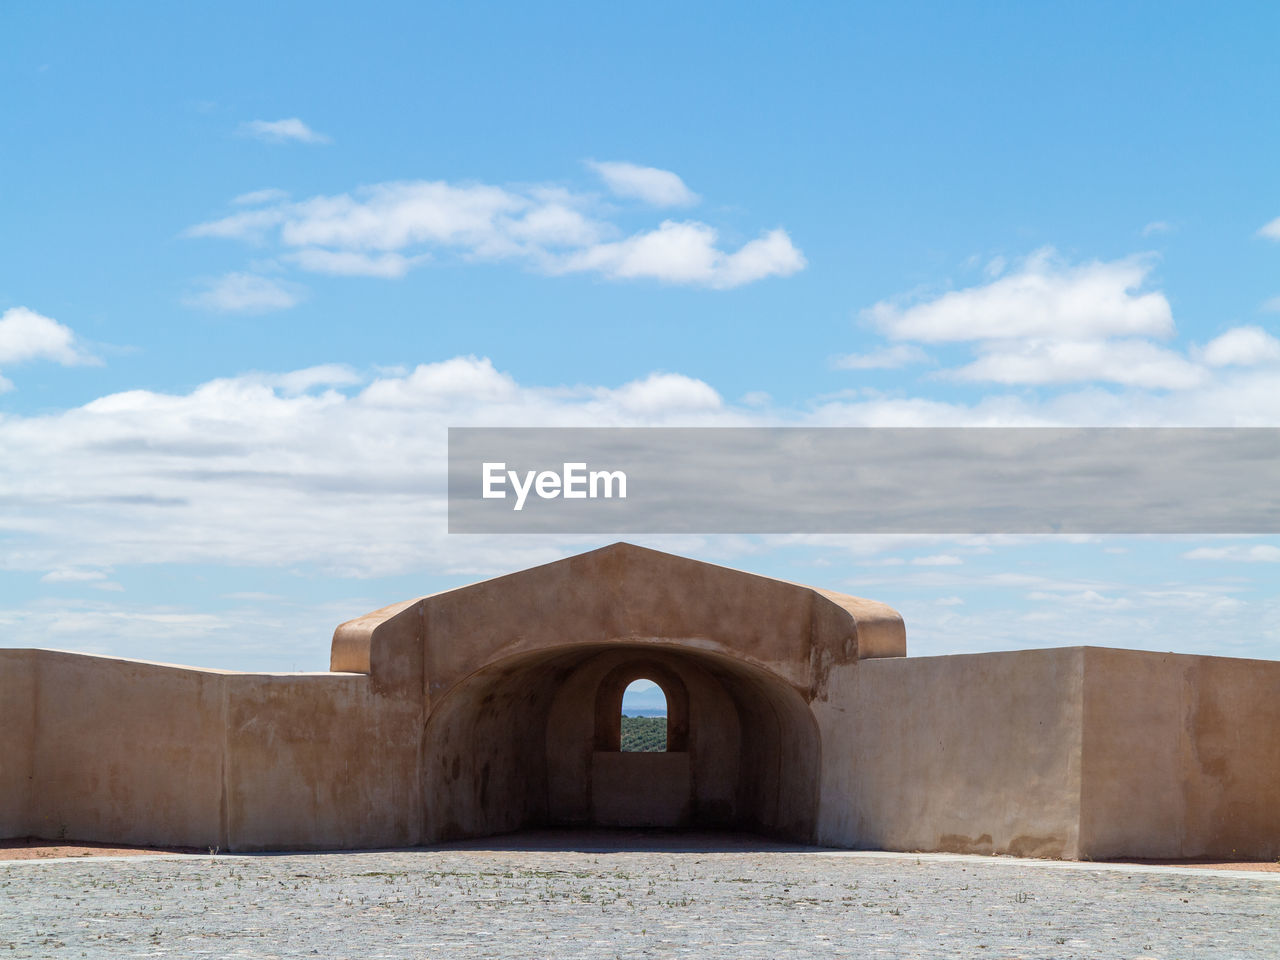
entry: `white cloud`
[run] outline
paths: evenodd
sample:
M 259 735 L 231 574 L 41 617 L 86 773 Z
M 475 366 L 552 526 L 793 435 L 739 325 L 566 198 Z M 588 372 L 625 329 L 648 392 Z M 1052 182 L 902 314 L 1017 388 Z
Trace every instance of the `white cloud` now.
M 317 567 L 341 575 L 394 574 L 416 569 L 489 573 L 555 558 L 577 541 L 511 537 L 448 543 L 445 533 L 445 426 L 661 426 L 1225 425 L 1280 425 L 1280 396 L 1271 373 L 1226 367 L 1205 384 L 1171 395 L 1131 388 L 1115 394 L 1088 389 L 1043 400 L 1028 395 L 990 396 L 972 405 L 906 397 L 865 397 L 819 404 L 810 409 L 780 409 L 763 399 L 756 407 L 728 404 L 711 384 L 679 373 L 656 373 L 616 386 L 528 386 L 479 357 L 457 357 L 402 372 L 386 371 L 370 382 L 345 365 L 328 364 L 285 373 L 251 373 L 208 382 L 185 394 L 165 394 L 142 390 L 114 394 L 57 414 L 0 417 L 0 534 L 8 537 L 0 568 L 36 570 L 57 582 L 128 564 L 206 562 L 240 565 Z M 946 549 L 916 557 L 904 569 L 934 573 L 960 571 L 962 557 Z M 880 538 L 871 554 L 909 541 Z
M 361 399 L 368 404 L 379 407 L 398 407 L 407 409 L 421 407 L 424 403 L 484 407 L 518 402 L 520 388 L 511 376 L 496 370 L 489 359 L 467 356 L 435 363 L 421 364 L 407 374 L 388 375 L 374 381 L 363 393 Z
M 837 365 L 858 370 L 924 358 L 917 343 L 965 343 L 974 355 L 970 361 L 933 374 L 937 378 L 965 382 L 1041 387 L 1104 382 L 1139 389 L 1187 391 L 1214 387 L 1215 367 L 1263 365 L 1280 360 L 1280 342 L 1257 326 L 1232 329 L 1205 346 L 1181 350 L 1161 345 L 1153 340 L 1176 334 L 1169 302 L 1160 290 L 1144 290 L 1152 260 L 1140 256 L 1109 262 L 1066 264 L 1047 248 L 1028 257 L 1014 269 L 985 284 L 937 296 L 881 301 L 860 315 L 897 343 L 877 351 L 837 359 Z
M 770 276 L 788 276 L 804 268 L 806 261 L 784 230 L 775 229 L 748 243 L 735 252 L 728 254 L 717 247 L 718 234 L 713 228 L 698 222 L 677 222 L 667 220 L 654 230 L 619 241 L 595 245 L 564 258 L 558 268 L 560 272 L 598 272 L 612 279 L 655 279 L 672 284 L 695 284 L 718 289 L 734 288 Z
M 1134 605 L 1133 599 L 1126 597 L 1110 597 L 1093 590 L 1085 590 L 1075 593 L 1052 593 L 1040 591 L 1031 591 L 1026 598 L 1036 603 L 1050 602 L 1057 605 L 1078 606 L 1103 609 L 1120 610 L 1131 609 Z
M 294 117 L 273 121 L 254 120 L 241 124 L 239 131 L 241 135 L 271 143 L 296 142 L 310 144 L 326 144 L 331 142 L 330 138 L 313 130 L 299 118 Z
M 285 200 L 289 195 L 286 191 L 276 188 L 266 188 L 241 194 L 232 199 L 232 203 L 240 206 L 257 205 Z
M 260 376 L 257 381 L 269 387 L 280 389 L 286 396 L 297 396 L 319 386 L 330 387 L 350 386 L 362 382 L 362 377 L 345 364 L 323 364 L 282 374 Z M 255 375 L 249 374 L 244 378 L 251 381 Z
M 618 389 L 596 394 L 616 404 L 624 415 L 648 418 L 670 414 L 717 412 L 724 406 L 720 395 L 705 382 L 679 374 L 655 373 L 644 379 L 626 384 Z
M 1104 341 L 1062 341 L 1031 339 L 1023 341 L 998 341 L 980 347 L 981 356 L 973 362 L 946 375 L 960 380 L 1018 385 L 1054 384 L 1095 380 L 1156 389 L 1187 389 L 1205 382 L 1205 372 L 1180 354 L 1144 340 L 1129 339 Z
M 251 374 L 207 382 L 190 393 L 173 395 L 140 390 L 114 394 L 62 413 L 0 420 L 0 532 L 14 538 L 0 557 L 0 569 L 95 570 L 131 564 L 207 562 L 236 565 L 311 566 L 341 575 L 370 575 L 463 565 L 488 571 L 550 560 L 564 552 L 560 544 L 506 537 L 447 549 L 444 519 L 447 425 L 560 426 L 744 425 L 749 415 L 725 406 L 719 394 L 704 382 L 677 374 L 657 374 L 618 386 L 525 387 L 484 359 L 462 357 L 417 367 L 403 376 L 386 376 L 348 392 L 310 387 L 349 384 L 358 376 L 336 364 L 284 374 Z
M 687 187 L 679 176 L 671 171 L 624 162 L 604 162 L 588 161 L 588 165 L 600 176 L 610 191 L 618 196 L 635 199 L 660 207 L 695 205 L 701 199 Z
M 1169 233 L 1174 230 L 1174 226 L 1170 223 L 1166 221 L 1154 221 L 1145 225 L 1141 231 L 1141 235 L 1145 237 Z
M 71 329 L 51 318 L 23 306 L 8 308 L 0 316 L 0 363 L 5 366 L 39 360 L 48 360 L 64 366 L 96 365 L 102 362 L 86 350 Z M 13 390 L 13 381 L 0 373 L 0 394 Z
M 1162 293 L 1141 291 L 1151 270 L 1150 258 L 1141 257 L 1071 266 L 1061 262 L 1052 250 L 1044 249 L 1024 260 L 1020 269 L 982 286 L 949 292 L 931 300 L 908 305 L 885 300 L 862 312 L 864 318 L 892 339 L 925 342 L 948 342 L 1024 338 L 1093 340 L 1114 336 L 1170 336 L 1174 330 L 1170 305 Z
M 925 396 L 886 395 L 873 391 L 857 391 L 816 398 L 807 410 L 806 421 L 816 426 L 1224 426 L 1280 427 L 1280 393 L 1274 368 L 1203 367 L 1203 375 L 1195 386 L 1173 392 L 1134 384 L 1122 385 L 1120 389 L 1105 389 L 1089 382 L 1081 386 L 1064 383 L 1056 393 L 1004 393 L 993 391 L 973 401 L 944 401 Z
M 423 242 L 481 248 L 497 239 L 504 239 L 500 227 L 504 220 L 513 220 L 533 205 L 525 198 L 497 187 L 481 185 L 455 186 L 441 182 L 402 182 L 379 184 L 359 190 L 359 198 L 345 195 L 315 197 L 280 209 L 282 215 L 281 238 L 286 245 L 295 247 L 322 246 L 362 250 L 395 250 Z
M 387 253 L 375 256 L 353 251 L 335 251 L 313 248 L 309 248 L 285 255 L 284 259 L 297 265 L 302 269 L 311 272 L 348 276 L 364 276 L 386 278 L 398 278 L 404 276 L 413 266 L 428 259 L 430 255 L 408 257 L 395 253 Z
M 301 302 L 304 291 L 295 284 L 272 279 L 249 273 L 233 272 L 209 282 L 203 289 L 183 299 L 187 305 L 218 312 L 241 313 L 260 313 L 291 308 Z
M 551 560 L 600 543 L 595 537 L 450 537 L 446 534 L 446 426 L 648 426 L 1136 424 L 1280 426 L 1280 397 L 1271 375 L 1247 368 L 1221 368 L 1210 383 L 1172 395 L 1129 388 L 1112 395 L 1091 389 L 1043 400 L 1023 394 L 968 404 L 876 396 L 800 409 L 735 406 L 706 382 L 676 373 L 657 373 L 619 385 L 540 386 L 523 384 L 482 357 L 458 357 L 401 372 L 385 371 L 371 382 L 339 363 L 283 373 L 252 373 L 211 381 L 183 394 L 139 390 L 113 394 L 64 412 L 0 417 L 0 532 L 0 569 L 33 571 L 51 583 L 116 589 L 100 572 L 129 565 L 203 563 L 365 577 L 413 572 L 474 578 Z M 641 539 L 663 549 L 721 559 L 823 546 L 847 552 L 845 563 L 900 551 L 848 585 L 856 594 L 906 582 L 930 591 L 908 615 L 917 654 L 948 642 L 947 653 L 988 642 L 1003 648 L 1078 641 L 1068 608 L 1076 604 L 1118 611 L 1125 596 L 1142 616 L 1163 616 L 1179 638 L 1138 619 L 1099 623 L 1109 636 L 1153 636 L 1162 649 L 1199 644 L 1204 617 L 1244 616 L 1234 598 L 1200 586 L 1167 596 L 1093 581 L 1060 581 L 1022 574 L 991 575 L 960 561 L 987 544 L 1003 548 L 1035 538 L 797 537 Z M 275 650 L 278 629 L 311 651 L 300 663 L 321 665 L 332 624 L 390 597 L 347 599 L 333 609 L 270 617 L 260 611 L 209 616 L 190 611 L 93 606 L 0 611 L 5 642 L 86 648 L 109 641 L 128 654 L 235 667 Z M 1034 610 L 1049 621 L 990 614 L 1002 626 L 994 633 L 974 633 L 966 620 L 943 628 L 922 610 L 961 616 L 955 594 L 987 587 L 1053 595 Z M 1280 549 L 1268 544 L 1211 545 L 1189 558 L 1273 562 Z M 1257 644 L 1253 616 L 1233 636 Z M 261 649 L 228 652 L 244 635 Z
M 1253 371 L 1239 374 L 1240 382 L 1156 398 L 1136 393 L 1093 406 L 1093 392 L 1042 404 L 1026 398 L 991 398 L 974 406 L 894 399 L 873 399 L 826 405 L 804 412 L 730 406 L 710 384 L 681 374 L 660 372 L 617 386 L 540 387 L 523 385 L 484 358 L 460 357 L 363 382 L 358 373 L 338 364 L 279 374 L 250 374 L 207 382 L 188 394 L 169 395 L 140 390 L 114 394 L 62 413 L 0 420 L 0 530 L 12 537 L 0 566 L 41 571 L 94 571 L 134 563 L 214 562 L 240 565 L 315 566 L 344 575 L 386 574 L 415 569 L 494 571 L 561 556 L 565 543 L 501 538 L 445 547 L 445 425 L 562 426 L 935 425 L 1057 423 L 1280 423 L 1280 398 L 1271 377 L 1255 389 Z M 911 560 L 915 570 L 960 568 L 960 556 L 943 551 Z
M 865 369 L 899 369 L 906 366 L 924 364 L 930 361 L 929 355 L 919 347 L 911 344 L 896 344 L 866 353 L 841 355 L 833 358 L 833 366 L 838 369 L 860 370 Z
M 107 579 L 106 573 L 100 570 L 88 570 L 72 568 L 65 568 L 52 571 L 41 577 L 41 582 L 50 583 L 103 581 Z
M 1269 299 L 1262 304 L 1260 308 L 1263 312 L 1280 312 L 1280 295 Z
M 1263 237 L 1273 240 L 1280 240 L 1280 216 L 1266 224 L 1258 230 L 1258 234 Z
M 1184 559 L 1196 560 L 1225 561 L 1243 563 L 1280 563 L 1280 547 L 1266 544 L 1234 545 L 1223 547 L 1203 547 L 1194 549 L 1183 554 Z
M 49 360 L 65 366 L 95 364 L 100 362 L 80 346 L 74 333 L 70 328 L 48 317 L 20 305 L 7 309 L 0 316 L 0 364 L 14 364 L 37 360 Z
M 1232 366 L 1251 366 L 1280 362 L 1280 341 L 1256 325 L 1233 328 L 1206 344 L 1202 351 L 1203 362 L 1213 367 Z
M 284 216 L 283 204 L 263 209 L 248 210 L 217 220 L 195 225 L 185 230 L 182 235 L 190 237 L 210 237 L 228 239 L 238 239 L 256 243 L 264 242 L 268 232 L 280 224 Z
M 476 260 L 515 260 L 546 274 L 593 272 L 612 279 L 648 279 L 726 289 L 771 276 L 787 276 L 805 267 L 805 260 L 784 229 L 773 229 L 732 252 L 719 248 L 717 231 L 706 223 L 665 221 L 657 228 L 617 240 L 622 230 L 607 218 L 593 197 L 543 185 L 516 189 L 483 184 L 453 184 L 434 180 L 378 183 L 347 194 L 314 197 L 296 202 L 277 200 L 187 228 L 186 236 L 236 239 L 255 244 L 277 244 L 285 249 L 280 259 L 310 271 L 397 278 L 438 249 Z
M 807 267 L 807 262 L 800 250 L 794 246 L 787 232 L 780 228 L 776 228 L 745 244 L 736 252 L 726 256 L 715 280 L 708 285 L 722 288 L 735 287 L 771 276 L 787 277 Z
M 334 602 L 313 605 L 280 603 L 268 608 L 259 607 L 215 613 L 155 604 L 108 602 L 103 597 L 33 601 L 22 607 L 0 607 L 0 622 L 5 646 L 34 646 L 218 668 L 276 670 L 324 668 L 328 661 L 328 639 L 335 624 L 355 610 L 369 607 L 360 597 L 343 596 Z

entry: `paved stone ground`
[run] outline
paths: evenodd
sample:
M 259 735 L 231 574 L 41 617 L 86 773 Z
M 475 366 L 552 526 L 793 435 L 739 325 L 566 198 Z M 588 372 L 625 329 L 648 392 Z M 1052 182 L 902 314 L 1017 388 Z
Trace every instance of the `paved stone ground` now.
M 785 957 L 1200 958 L 1280 957 L 1280 881 L 1277 876 L 1158 867 L 1106 867 L 985 858 L 817 852 L 734 837 L 699 841 L 633 837 L 622 851 L 586 839 L 567 851 L 561 839 L 534 836 L 502 841 L 420 850 L 326 854 L 14 861 L 0 865 L 0 958 L 124 957 L 375 958 L 781 958 Z

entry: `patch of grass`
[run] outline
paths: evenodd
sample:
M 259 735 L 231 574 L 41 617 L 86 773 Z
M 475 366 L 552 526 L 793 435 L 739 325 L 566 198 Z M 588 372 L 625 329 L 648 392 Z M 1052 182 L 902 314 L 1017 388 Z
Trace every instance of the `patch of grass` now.
M 621 719 L 621 751 L 626 752 L 664 752 L 667 748 L 667 721 L 665 717 L 629 717 L 624 715 Z

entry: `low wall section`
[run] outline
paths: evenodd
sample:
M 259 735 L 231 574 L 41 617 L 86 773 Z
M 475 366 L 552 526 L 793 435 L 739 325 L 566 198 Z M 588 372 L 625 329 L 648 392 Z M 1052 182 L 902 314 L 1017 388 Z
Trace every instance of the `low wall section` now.
M 954 656 L 865 660 L 832 674 L 829 697 L 812 705 L 822 731 L 823 771 L 819 842 L 868 849 L 937 851 L 1073 858 L 1078 854 L 1082 649 L 1065 648 Z
M 35 684 L 34 651 L 25 649 L 0 649 L 0 838 L 25 836 L 31 832 L 29 825 L 33 776 L 33 752 L 37 694 Z
M 1102 859 L 1127 856 L 1277 858 L 1280 848 L 1280 662 L 1097 649 L 1091 647 L 940 657 L 871 659 L 832 666 L 811 709 L 821 738 L 817 842 L 840 846 Z M 242 674 L 40 650 L 0 650 L 0 837 L 29 836 L 227 849 L 351 848 L 416 844 L 425 837 L 421 673 L 414 662 L 373 674 Z
M 1280 856 L 1280 662 L 1089 648 L 1085 649 L 1085 682 L 1081 832 L 1081 856 L 1094 859 L 1134 856 L 1160 858 L 1211 857 L 1273 860 Z
M 417 842 L 420 833 L 418 757 L 420 714 L 418 707 L 375 694 L 367 676 L 351 674 L 239 674 L 44 650 L 0 650 L 0 716 L 6 740 L 0 763 L 0 835 L 220 848 L 234 850 L 401 845 Z

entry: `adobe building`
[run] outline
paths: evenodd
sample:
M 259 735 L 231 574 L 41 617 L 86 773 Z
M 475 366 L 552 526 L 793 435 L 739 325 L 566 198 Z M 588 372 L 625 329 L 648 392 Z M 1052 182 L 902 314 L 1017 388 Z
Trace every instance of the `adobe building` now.
M 0 835 L 253 850 L 399 847 L 550 825 L 649 825 L 747 829 L 797 841 L 844 847 L 1065 857 L 1280 857 L 1280 662 L 1079 647 L 920 658 L 907 657 L 903 620 L 883 604 L 617 543 L 568 559 L 379 610 L 337 627 L 328 673 L 257 674 L 192 668 L 45 650 L 0 650 Z M 624 687 L 641 676 L 662 686 L 670 710 L 667 753 L 619 753 L 619 708 Z

